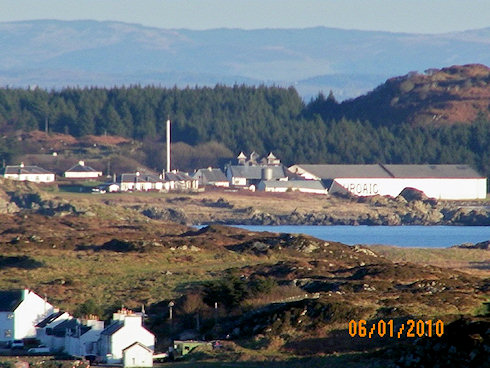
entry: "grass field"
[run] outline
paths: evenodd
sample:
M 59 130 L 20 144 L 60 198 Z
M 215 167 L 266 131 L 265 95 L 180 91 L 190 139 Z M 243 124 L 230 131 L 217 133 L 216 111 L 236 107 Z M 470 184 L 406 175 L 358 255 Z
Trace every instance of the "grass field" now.
M 475 275 L 483 277 L 490 277 L 490 250 L 473 249 L 451 248 L 414 248 L 376 245 L 369 247 L 375 252 L 395 262 L 409 262 L 424 265 L 431 265 L 444 268 L 457 269 Z

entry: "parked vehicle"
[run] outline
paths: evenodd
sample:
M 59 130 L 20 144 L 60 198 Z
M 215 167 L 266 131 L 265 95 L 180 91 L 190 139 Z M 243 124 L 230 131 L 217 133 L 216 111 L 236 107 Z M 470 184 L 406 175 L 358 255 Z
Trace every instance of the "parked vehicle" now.
M 10 348 L 13 349 L 24 349 L 25 345 L 23 340 L 13 340 L 10 345 Z
M 37 347 L 29 348 L 27 352 L 30 354 L 48 354 L 50 353 L 50 349 L 46 346 L 44 345 L 40 345 Z

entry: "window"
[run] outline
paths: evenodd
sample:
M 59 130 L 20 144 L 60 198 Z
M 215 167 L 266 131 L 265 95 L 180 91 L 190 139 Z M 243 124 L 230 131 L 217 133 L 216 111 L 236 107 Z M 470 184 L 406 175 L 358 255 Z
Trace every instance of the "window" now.
M 7 316 L 8 319 L 13 319 L 14 315 L 13 313 L 9 313 Z
M 5 329 L 4 332 L 4 337 L 7 338 L 8 338 L 12 337 L 12 330 L 8 329 Z

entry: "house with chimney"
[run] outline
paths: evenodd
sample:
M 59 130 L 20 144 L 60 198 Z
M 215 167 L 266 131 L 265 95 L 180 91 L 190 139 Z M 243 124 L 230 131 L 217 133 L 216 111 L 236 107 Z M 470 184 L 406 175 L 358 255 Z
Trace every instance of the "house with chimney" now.
M 16 180 L 21 181 L 28 181 L 38 183 L 51 183 L 55 181 L 55 173 L 49 171 L 37 166 L 31 165 L 24 165 L 24 163 L 20 163 L 19 165 L 7 165 L 3 171 L 3 176 L 8 179 Z
M 210 168 L 205 168 L 197 170 L 192 176 L 193 178 L 198 180 L 199 186 L 204 187 L 204 186 L 225 187 L 229 187 L 229 180 L 221 169 L 217 168 L 213 168 L 209 167 Z
M 54 309 L 52 305 L 45 299 L 41 297 L 31 290 L 25 289 L 16 290 L 0 291 L 0 343 L 8 343 L 14 340 L 30 338 L 36 338 L 36 325 L 48 316 L 53 313 Z
M 199 180 L 196 178 L 191 176 L 186 173 L 175 170 L 171 170 L 173 171 L 163 173 L 165 181 L 168 185 L 168 190 L 173 191 L 182 191 L 186 192 L 191 191 L 197 191 L 199 187 Z
M 134 191 L 157 191 L 168 190 L 164 185 L 164 181 L 159 175 L 148 173 L 144 173 L 136 172 L 134 173 L 125 173 L 121 174 L 117 183 L 121 192 Z
M 98 349 L 98 344 L 101 334 L 104 329 L 104 322 L 99 320 L 96 316 L 89 316 L 86 318 L 78 319 L 74 319 L 75 323 L 70 328 L 65 330 L 64 352 L 70 355 L 80 357 L 93 356 L 97 355 Z
M 113 314 L 112 322 L 101 332 L 98 342 L 98 355 L 102 357 L 107 364 L 120 364 L 127 360 L 134 367 L 151 367 L 153 363 L 152 357 L 155 346 L 155 336 L 143 326 L 143 314 L 134 312 L 124 308 Z
M 64 342 L 57 345 L 56 342 L 56 337 L 53 333 L 53 329 L 64 321 L 74 318 L 66 312 L 55 309 L 53 312 L 41 321 L 35 326 L 36 330 L 36 337 L 41 343 L 49 348 L 53 352 L 62 348 L 64 344 Z
M 64 172 L 64 177 L 69 179 L 84 180 L 82 179 L 89 180 L 95 180 L 102 176 L 102 172 L 94 169 L 92 167 L 85 165 L 85 161 L 79 161 L 77 165 L 75 165 Z

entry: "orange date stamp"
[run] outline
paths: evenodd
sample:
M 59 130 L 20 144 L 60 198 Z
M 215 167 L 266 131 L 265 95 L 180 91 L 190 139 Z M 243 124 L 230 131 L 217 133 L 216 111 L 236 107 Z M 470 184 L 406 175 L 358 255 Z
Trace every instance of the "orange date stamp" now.
M 441 337 L 444 333 L 444 323 L 440 320 L 435 321 L 431 320 L 416 320 L 410 319 L 403 323 L 395 325 L 394 321 L 391 319 L 387 321 L 383 320 L 369 323 L 365 320 L 358 320 L 360 321 L 351 320 L 348 325 L 349 334 L 351 337 L 372 338 L 378 336 L 382 338 L 384 337 L 395 338 L 411 338 L 427 336 L 428 337 Z

